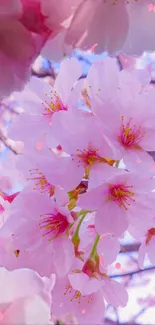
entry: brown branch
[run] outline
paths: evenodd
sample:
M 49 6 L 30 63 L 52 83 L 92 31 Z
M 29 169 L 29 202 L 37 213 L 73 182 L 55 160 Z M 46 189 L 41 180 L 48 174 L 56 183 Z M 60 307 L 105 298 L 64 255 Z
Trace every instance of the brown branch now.
M 139 250 L 140 244 L 138 243 L 132 243 L 134 244 L 121 245 L 121 248 L 120 253 L 135 252 L 137 252 Z

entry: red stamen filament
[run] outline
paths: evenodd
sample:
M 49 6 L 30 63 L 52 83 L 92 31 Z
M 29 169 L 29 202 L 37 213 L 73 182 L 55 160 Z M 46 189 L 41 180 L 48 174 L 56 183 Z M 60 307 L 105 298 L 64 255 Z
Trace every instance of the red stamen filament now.
M 39 224 L 40 229 L 43 231 L 43 236 L 50 235 L 52 235 L 52 237 L 48 239 L 50 240 L 54 239 L 56 238 L 62 234 L 65 233 L 69 226 L 69 223 L 66 217 L 60 213 L 58 213 L 55 215 L 50 213 L 39 216 L 42 218 L 43 216 L 43 219 Z

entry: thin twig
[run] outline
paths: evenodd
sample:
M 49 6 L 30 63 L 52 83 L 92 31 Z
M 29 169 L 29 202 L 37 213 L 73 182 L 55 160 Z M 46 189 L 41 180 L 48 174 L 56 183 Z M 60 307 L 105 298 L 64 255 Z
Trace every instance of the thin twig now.
M 135 252 L 139 250 L 140 244 L 139 243 L 135 243 L 133 244 L 121 245 L 121 249 L 120 253 Z
M 6 141 L 8 141 L 6 137 L 5 139 L 5 137 L 1 132 L 0 130 L 0 140 L 5 146 L 7 148 L 12 152 L 17 155 L 19 153 Z
M 140 316 L 145 313 L 148 308 L 148 307 L 149 306 L 145 307 L 141 310 L 134 316 L 133 317 L 131 320 L 131 322 L 134 321 Z
M 110 276 L 110 278 L 116 278 L 123 277 L 132 276 L 136 274 L 142 273 L 143 272 L 155 270 L 155 266 L 151 267 L 150 267 L 143 269 L 141 269 L 134 271 L 126 273 L 122 274 L 124 273 L 120 274 L 115 274 Z

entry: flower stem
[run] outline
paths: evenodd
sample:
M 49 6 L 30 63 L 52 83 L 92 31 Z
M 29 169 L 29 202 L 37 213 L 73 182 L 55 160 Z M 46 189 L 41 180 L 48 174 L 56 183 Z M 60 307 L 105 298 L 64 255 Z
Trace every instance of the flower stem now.
M 80 236 L 78 236 L 80 227 L 87 213 L 87 211 L 83 211 L 82 217 L 81 218 L 78 224 L 74 234 L 72 238 L 72 241 L 78 237 Z
M 119 166 L 119 162 L 121 161 L 117 160 L 119 161 L 116 161 L 115 167 L 118 168 Z
M 90 258 L 94 258 L 96 253 L 97 246 L 100 238 L 100 235 L 97 235 L 93 246 L 92 249 L 90 256 Z

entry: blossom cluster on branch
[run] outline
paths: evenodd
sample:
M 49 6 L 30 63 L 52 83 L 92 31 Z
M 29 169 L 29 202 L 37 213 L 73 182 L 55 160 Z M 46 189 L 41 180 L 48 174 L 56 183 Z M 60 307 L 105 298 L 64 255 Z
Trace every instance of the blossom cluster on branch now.
M 22 108 L 22 112 L 16 115 L 11 124 L 6 128 L 0 128 L 0 142 L 10 150 L 7 161 L 1 161 L 0 170 L 0 281 L 2 288 L 8 285 L 11 289 L 0 300 L 0 324 L 27 324 L 39 322 L 49 324 L 57 320 L 82 324 L 102 324 L 107 303 L 113 307 L 115 311 L 117 307 L 126 307 L 128 300 L 128 294 L 125 284 L 117 279 L 118 275 L 111 275 L 112 264 L 117 262 L 118 254 L 123 251 L 122 243 L 127 231 L 137 242 L 139 268 L 143 269 L 146 254 L 153 267 L 155 263 L 155 163 L 152 157 L 155 147 L 154 137 L 155 133 L 155 88 L 151 84 L 151 73 L 149 69 L 134 69 L 135 58 L 128 58 L 126 62 L 120 54 L 124 64 L 120 72 L 117 59 L 113 57 L 101 59 L 92 64 L 87 76 L 83 78 L 81 64 L 75 57 L 63 58 L 58 75 L 51 85 L 38 77 L 32 69 L 32 64 L 39 54 L 44 55 L 49 59 L 53 57 L 58 60 L 71 52 L 75 47 L 100 53 L 105 50 L 114 55 L 120 50 L 126 54 L 140 55 L 144 50 L 154 50 L 153 33 L 155 22 L 155 4 L 145 0 L 138 1 L 112 0 L 105 1 L 97 0 L 0 0 L 0 66 L 1 70 L 0 85 L 0 122 L 3 121 L 3 110 L 9 106 L 12 99 L 15 107 Z M 41 316 L 37 316 L 38 305 L 41 309 Z M 145 22 L 143 30 L 135 26 L 140 26 Z M 129 272 L 123 276 L 131 276 Z
M 135 238 L 140 240 L 142 244 L 139 250 L 139 264 L 142 268 L 145 254 L 147 253 L 151 263 L 155 263 L 154 253 L 155 227 L 154 208 L 155 210 L 154 175 L 155 164 L 148 152 L 155 150 L 155 145 L 153 140 L 155 129 L 155 119 L 154 102 L 155 90 L 150 85 L 150 76 L 148 71 L 132 69 L 119 71 L 116 59 L 108 58 L 93 64 L 85 80 L 81 79 L 81 66 L 77 59 L 73 58 L 63 60 L 60 70 L 53 87 L 33 76 L 22 92 L 13 94 L 15 98 L 24 109 L 24 113 L 18 115 L 8 129 L 8 136 L 15 141 L 20 141 L 24 143 L 23 154 L 16 157 L 16 166 L 25 178 L 24 183 L 24 188 L 20 193 L 16 193 L 11 200 L 11 209 L 0 230 L 1 265 L 10 270 L 21 268 L 30 268 L 46 278 L 55 273 L 55 285 L 52 291 L 51 313 L 60 318 L 65 314 L 73 314 L 79 323 L 99 323 L 103 320 L 104 306 L 104 299 L 116 308 L 126 306 L 128 298 L 126 290 L 122 284 L 110 278 L 108 274 L 108 268 L 115 261 L 120 250 L 120 238 L 125 234 L 126 230 Z M 123 159 L 124 166 L 119 165 Z

